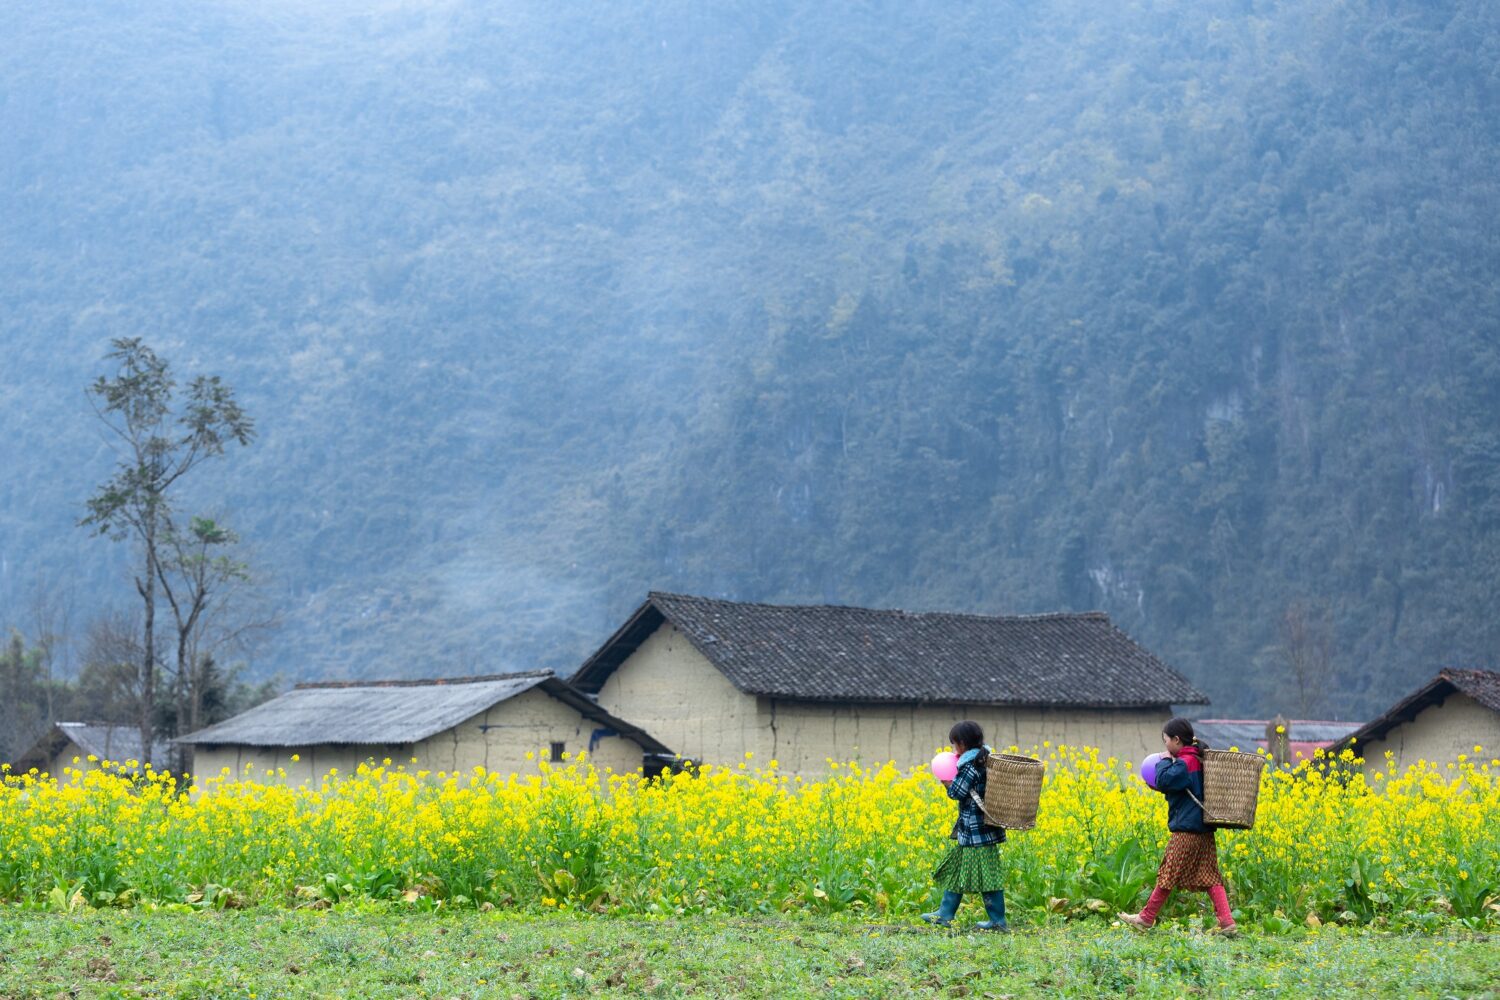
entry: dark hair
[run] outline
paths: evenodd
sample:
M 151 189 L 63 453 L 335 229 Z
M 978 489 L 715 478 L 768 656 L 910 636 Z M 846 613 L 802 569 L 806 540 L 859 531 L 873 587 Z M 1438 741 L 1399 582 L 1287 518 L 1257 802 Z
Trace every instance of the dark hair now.
M 976 749 L 980 751 L 978 762 L 982 764 L 987 754 L 985 747 L 983 729 L 978 723 L 971 720 L 966 720 L 957 723 L 950 729 L 949 740 L 956 747 L 961 745 L 966 749 Z
M 1195 736 L 1192 724 L 1188 719 L 1181 717 L 1174 717 L 1164 724 L 1162 730 L 1163 735 L 1177 738 L 1185 745 L 1190 744 L 1202 749 L 1206 749 L 1208 745 Z

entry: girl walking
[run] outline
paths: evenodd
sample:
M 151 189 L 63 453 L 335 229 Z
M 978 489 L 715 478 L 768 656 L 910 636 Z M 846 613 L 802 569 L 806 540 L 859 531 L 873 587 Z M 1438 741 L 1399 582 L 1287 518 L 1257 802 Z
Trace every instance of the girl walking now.
M 948 738 L 959 757 L 959 765 L 954 780 L 945 783 L 948 797 L 958 802 L 958 817 L 951 835 L 957 841 L 934 872 L 934 881 L 945 890 L 938 911 L 920 915 L 924 921 L 941 926 L 950 926 L 965 893 L 980 893 L 988 919 L 975 924 L 981 930 L 1007 931 L 999 844 L 1005 841 L 1005 829 L 987 824 L 981 807 L 986 785 L 985 762 L 989 753 L 981 726 L 972 721 L 962 721 L 953 726 Z
M 1206 748 L 1195 736 L 1191 722 L 1181 717 L 1170 719 L 1163 727 L 1162 736 L 1167 755 L 1156 763 L 1155 788 L 1167 796 L 1169 841 L 1158 871 L 1156 884 L 1144 909 L 1136 914 L 1120 913 L 1119 920 L 1142 931 L 1153 926 L 1159 911 L 1175 888 L 1207 891 L 1212 901 L 1220 934 L 1233 937 L 1237 932 L 1218 865 L 1214 830 L 1205 824 L 1202 806 L 1203 787 L 1201 750 Z

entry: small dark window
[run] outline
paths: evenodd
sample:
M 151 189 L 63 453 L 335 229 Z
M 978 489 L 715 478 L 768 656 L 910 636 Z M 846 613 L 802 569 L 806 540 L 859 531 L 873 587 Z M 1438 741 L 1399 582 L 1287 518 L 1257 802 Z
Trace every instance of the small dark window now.
M 552 741 L 550 747 L 550 760 L 555 762 L 561 760 L 565 751 L 565 743 L 560 741 Z

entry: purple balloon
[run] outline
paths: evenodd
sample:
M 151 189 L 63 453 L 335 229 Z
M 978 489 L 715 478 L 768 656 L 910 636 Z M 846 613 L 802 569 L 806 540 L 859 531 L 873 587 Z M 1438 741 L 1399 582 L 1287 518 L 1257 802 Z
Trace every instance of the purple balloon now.
M 1167 755 L 1161 752 L 1157 752 L 1149 755 L 1142 761 L 1139 773 L 1142 780 L 1152 789 L 1156 789 L 1156 763 Z

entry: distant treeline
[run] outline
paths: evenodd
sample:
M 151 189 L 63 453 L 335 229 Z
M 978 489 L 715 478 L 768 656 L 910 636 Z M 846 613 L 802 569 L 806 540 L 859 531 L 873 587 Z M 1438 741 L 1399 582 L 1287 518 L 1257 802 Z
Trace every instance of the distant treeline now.
M 254 449 L 194 485 L 225 506 L 285 625 L 252 669 L 301 677 L 456 674 L 577 665 L 652 587 L 739 598 L 1002 612 L 1100 608 L 1212 696 L 1214 713 L 1369 716 L 1445 664 L 1492 662 L 1500 638 L 1500 261 L 1500 7 L 1486 0 L 1222 0 L 1149 4 L 627 0 L 607 5 L 142 5 L 119 1 L 81 8 L 30 4 L 10 14 L 0 87 L 0 334 L 8 348 L 0 493 L 0 608 L 17 606 L 41 571 L 71 587 L 82 607 L 128 607 L 119 555 L 88 544 L 74 524 L 106 461 L 81 391 L 114 336 L 145 336 L 189 370 L 221 371 L 240 391 L 262 434 Z

